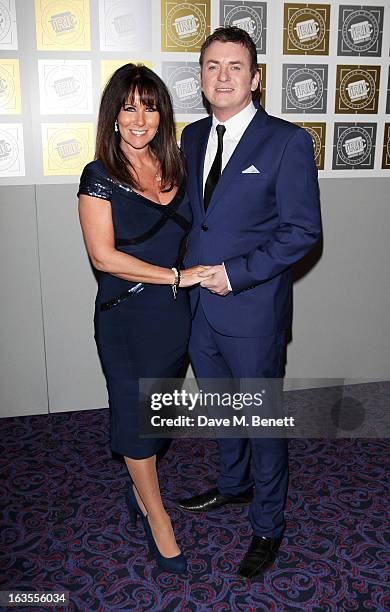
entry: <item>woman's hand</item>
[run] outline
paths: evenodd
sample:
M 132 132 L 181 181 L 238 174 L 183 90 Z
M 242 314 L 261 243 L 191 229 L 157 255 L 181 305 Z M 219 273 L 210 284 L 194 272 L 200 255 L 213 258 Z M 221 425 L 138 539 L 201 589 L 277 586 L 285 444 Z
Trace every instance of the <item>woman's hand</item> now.
M 180 287 L 184 288 L 192 286 L 201 282 L 205 280 L 209 276 L 204 276 L 200 277 L 199 274 L 201 272 L 205 273 L 212 266 L 206 266 L 198 265 L 187 269 L 181 270 L 181 276 Z

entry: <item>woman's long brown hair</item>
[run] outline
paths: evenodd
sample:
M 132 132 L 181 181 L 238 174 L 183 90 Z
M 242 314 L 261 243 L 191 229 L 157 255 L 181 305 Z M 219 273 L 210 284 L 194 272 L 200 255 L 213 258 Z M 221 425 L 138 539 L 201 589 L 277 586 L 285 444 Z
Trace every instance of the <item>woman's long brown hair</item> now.
M 184 161 L 176 142 L 175 129 L 172 105 L 169 91 L 159 76 L 145 66 L 129 63 L 119 68 L 111 77 L 104 90 L 101 101 L 98 120 L 95 157 L 100 159 L 110 176 L 119 182 L 141 191 L 142 187 L 136 179 L 137 173 L 120 147 L 120 134 L 114 130 L 115 122 L 121 109 L 128 103 L 134 102 L 135 94 L 139 96 L 140 102 L 147 107 L 155 107 L 160 115 L 160 121 L 157 133 L 149 145 L 151 151 L 158 161 L 161 169 L 161 186 L 164 191 L 170 191 L 174 186 L 179 184 L 185 174 Z

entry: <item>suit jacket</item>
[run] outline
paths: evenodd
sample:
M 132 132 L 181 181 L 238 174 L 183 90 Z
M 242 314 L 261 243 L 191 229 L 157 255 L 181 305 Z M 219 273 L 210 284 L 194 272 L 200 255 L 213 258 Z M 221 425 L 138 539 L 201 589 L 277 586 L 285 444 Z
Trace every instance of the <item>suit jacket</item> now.
M 308 252 L 321 236 L 321 226 L 318 182 L 311 138 L 304 129 L 281 119 L 269 115 L 260 107 L 242 137 L 222 173 L 205 214 L 203 202 L 203 169 L 206 149 L 212 122 L 211 116 L 186 126 L 182 135 L 181 146 L 187 160 L 188 174 L 188 194 L 193 208 L 193 225 L 189 235 L 185 263 L 186 268 L 198 264 L 224 264 L 232 287 L 232 292 L 223 297 L 198 286 L 189 291 L 193 313 L 200 298 L 207 319 L 213 328 L 224 335 L 247 337 L 273 334 L 290 328 L 292 320 L 292 280 L 290 266 Z M 246 169 L 254 165 L 259 173 L 242 173 Z

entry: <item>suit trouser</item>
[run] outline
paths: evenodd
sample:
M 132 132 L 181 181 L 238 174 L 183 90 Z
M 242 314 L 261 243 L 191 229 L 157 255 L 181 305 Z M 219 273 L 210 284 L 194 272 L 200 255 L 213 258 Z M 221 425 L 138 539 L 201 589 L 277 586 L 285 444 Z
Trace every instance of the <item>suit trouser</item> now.
M 255 485 L 255 495 L 250 507 L 249 517 L 255 535 L 271 537 L 279 537 L 284 529 L 284 507 L 287 493 L 288 479 L 288 456 L 286 439 L 262 438 L 219 438 L 218 442 L 220 457 L 220 472 L 217 482 L 217 487 L 221 494 L 230 495 L 242 494 Z M 199 301 L 193 321 L 189 347 L 190 359 L 197 378 L 281 378 L 284 373 L 286 341 L 284 332 L 268 336 L 243 338 L 222 335 L 212 328 L 207 319 Z

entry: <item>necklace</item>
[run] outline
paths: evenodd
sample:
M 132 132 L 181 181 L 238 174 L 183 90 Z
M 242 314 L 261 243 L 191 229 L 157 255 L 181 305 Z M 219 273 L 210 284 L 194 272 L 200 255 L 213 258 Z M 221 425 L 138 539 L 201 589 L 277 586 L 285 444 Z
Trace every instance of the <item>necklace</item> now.
M 162 178 L 162 177 L 159 171 L 158 171 L 154 174 L 153 179 L 157 182 L 161 182 Z M 133 162 L 132 163 L 133 167 L 135 168 L 136 172 L 139 171 L 143 170 L 144 167 L 142 165 L 138 165 Z

